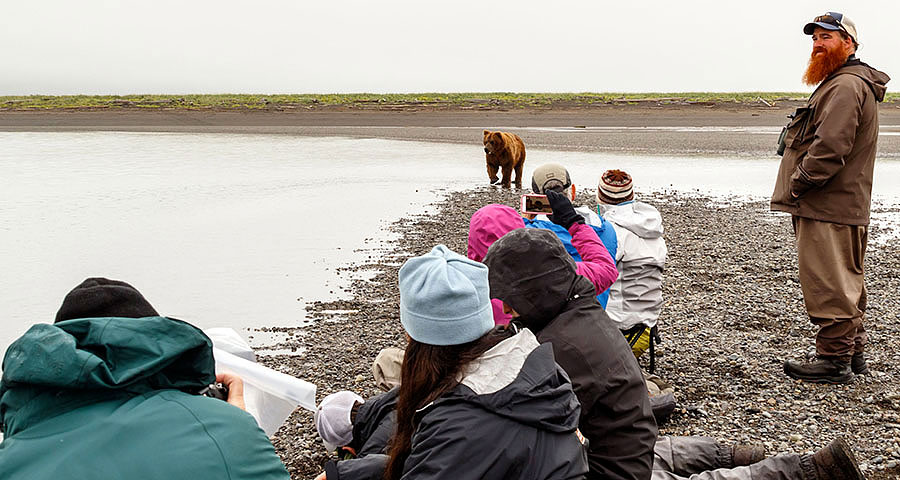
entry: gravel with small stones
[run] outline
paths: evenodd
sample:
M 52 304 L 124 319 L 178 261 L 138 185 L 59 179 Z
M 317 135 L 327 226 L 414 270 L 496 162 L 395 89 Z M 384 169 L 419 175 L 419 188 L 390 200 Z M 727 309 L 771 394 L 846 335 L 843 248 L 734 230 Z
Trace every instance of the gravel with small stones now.
M 659 324 L 663 340 L 658 351 L 657 374 L 676 386 L 679 406 L 671 420 L 659 430 L 661 434 L 713 436 L 725 442 L 764 443 L 769 454 L 784 452 L 810 453 L 840 435 L 848 439 L 869 480 L 900 477 L 900 385 L 898 379 L 900 324 L 900 239 L 873 242 L 883 233 L 873 226 L 866 261 L 869 301 L 866 324 L 870 339 L 867 355 L 872 373 L 840 386 L 809 384 L 790 380 L 781 372 L 784 359 L 803 358 L 813 353 L 814 326 L 810 325 L 803 307 L 789 217 L 768 212 L 768 202 L 714 198 L 668 191 L 645 193 L 639 199 L 658 207 L 663 217 L 668 254 L 664 284 L 664 305 Z M 519 192 L 485 187 L 465 192 L 447 193 L 435 206 L 437 213 L 403 218 L 389 227 L 399 238 L 371 253 L 374 261 L 344 268 L 347 272 L 362 271 L 373 273 L 351 282 L 348 299 L 307 305 L 310 326 L 281 329 L 289 339 L 278 348 L 297 349 L 301 354 L 261 357 L 262 363 L 318 385 L 318 398 L 339 390 L 352 390 L 365 397 L 379 393 L 372 378 L 371 362 L 382 348 L 405 344 L 398 314 L 397 273 L 402 262 L 441 243 L 465 255 L 469 219 L 474 211 L 489 203 L 518 204 Z M 329 457 L 315 431 L 312 414 L 299 408 L 272 440 L 294 479 L 313 478 Z M 581 204 L 594 205 L 592 193 L 584 192 L 577 198 Z

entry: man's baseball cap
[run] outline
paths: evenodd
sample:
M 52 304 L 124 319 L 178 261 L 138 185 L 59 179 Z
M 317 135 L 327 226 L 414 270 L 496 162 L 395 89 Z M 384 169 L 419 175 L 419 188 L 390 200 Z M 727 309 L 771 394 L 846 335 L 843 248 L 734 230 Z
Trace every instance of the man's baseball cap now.
M 803 31 L 806 35 L 812 35 L 816 27 L 820 27 L 832 31 L 842 31 L 850 36 L 855 43 L 859 43 L 856 26 L 854 22 L 846 16 L 838 12 L 826 12 L 825 14 L 815 17 L 812 22 L 808 23 L 804 26 Z
M 570 187 L 572 184 L 568 171 L 562 165 L 555 163 L 548 163 L 540 166 L 534 170 L 532 177 L 532 191 L 537 194 L 544 194 L 551 189 L 560 192 L 564 189 Z

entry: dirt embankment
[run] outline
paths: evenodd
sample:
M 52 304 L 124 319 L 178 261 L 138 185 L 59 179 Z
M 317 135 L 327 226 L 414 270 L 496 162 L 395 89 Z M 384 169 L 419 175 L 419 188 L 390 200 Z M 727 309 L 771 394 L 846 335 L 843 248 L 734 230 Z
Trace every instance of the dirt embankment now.
M 419 107 L 390 110 L 380 108 L 324 107 L 307 110 L 194 110 L 166 109 L 145 110 L 131 108 L 84 111 L 0 111 L 0 132 L 77 132 L 84 131 L 273 134 L 321 137 L 331 136 L 470 144 L 481 145 L 482 129 L 511 131 L 522 137 L 528 149 L 559 150 L 640 154 L 773 156 L 777 135 L 798 102 L 781 102 L 774 106 L 733 103 L 709 104 L 605 104 L 587 107 L 521 108 L 489 108 L 482 110 L 443 109 Z M 879 157 L 900 158 L 900 104 L 883 104 L 880 111 L 882 134 L 879 140 Z
M 729 126 L 782 125 L 787 115 L 804 102 L 798 101 L 781 101 L 772 106 L 760 103 L 675 102 L 642 101 L 593 104 L 561 103 L 544 106 L 507 106 L 490 104 L 477 108 L 407 104 L 393 105 L 377 104 L 320 106 L 293 108 L 215 108 L 195 109 L 173 108 L 91 108 L 28 110 L 0 109 L 0 130 L 35 129 L 90 129 L 154 127 L 189 128 L 216 127 L 227 128 L 328 126 L 396 126 L 459 127 L 492 124 L 528 127 L 551 126 L 639 126 L 643 127 L 716 125 Z M 883 124 L 897 124 L 900 119 L 900 102 L 879 105 Z

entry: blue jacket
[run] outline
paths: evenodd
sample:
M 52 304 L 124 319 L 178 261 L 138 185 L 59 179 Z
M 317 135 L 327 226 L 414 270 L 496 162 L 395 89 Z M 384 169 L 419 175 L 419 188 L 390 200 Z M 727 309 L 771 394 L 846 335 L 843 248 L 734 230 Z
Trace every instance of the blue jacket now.
M 617 239 L 615 231 L 611 224 L 601 217 L 594 215 L 585 220 L 594 230 L 609 253 L 612 259 L 615 261 L 617 248 Z M 524 219 L 526 228 L 539 228 L 553 231 L 565 246 L 566 250 L 573 258 L 577 262 L 582 261 L 581 257 L 573 245 L 571 234 L 563 227 L 548 220 L 535 220 Z M 610 289 L 608 289 L 596 296 L 599 302 L 605 309 L 608 301 Z M 584 212 L 579 212 L 584 216 Z

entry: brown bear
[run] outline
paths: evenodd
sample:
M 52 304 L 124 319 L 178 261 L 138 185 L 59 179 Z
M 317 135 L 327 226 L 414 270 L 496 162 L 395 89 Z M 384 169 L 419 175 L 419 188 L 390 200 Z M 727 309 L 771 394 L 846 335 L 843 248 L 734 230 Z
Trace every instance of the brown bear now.
M 522 176 L 525 157 L 525 148 L 520 136 L 505 132 L 483 130 L 483 141 L 486 158 L 487 173 L 491 184 L 500 184 L 505 188 L 510 188 L 511 176 L 512 171 L 515 170 L 516 174 L 515 184 L 517 188 L 522 189 Z M 497 172 L 502 169 L 502 179 L 498 179 Z

